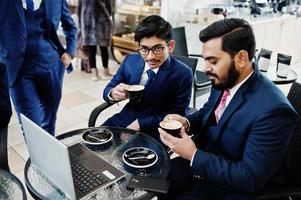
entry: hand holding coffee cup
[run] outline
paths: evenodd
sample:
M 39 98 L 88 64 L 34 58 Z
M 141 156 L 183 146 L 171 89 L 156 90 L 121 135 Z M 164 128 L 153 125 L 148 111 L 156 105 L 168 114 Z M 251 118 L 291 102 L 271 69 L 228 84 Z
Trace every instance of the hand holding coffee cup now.
M 172 135 L 176 137 L 181 137 L 180 134 L 181 129 L 183 124 L 178 121 L 170 119 L 166 119 L 168 120 L 161 121 L 159 125 L 163 130 Z
M 133 102 L 139 103 L 142 102 L 145 87 L 142 85 L 130 85 L 124 89 L 127 91 L 130 101 Z
M 129 85 L 122 83 L 121 83 L 119 84 L 115 87 L 112 90 L 110 95 L 113 99 L 117 101 L 121 101 L 126 99 L 128 98 L 128 94 L 126 90 L 124 89 L 127 88 Z

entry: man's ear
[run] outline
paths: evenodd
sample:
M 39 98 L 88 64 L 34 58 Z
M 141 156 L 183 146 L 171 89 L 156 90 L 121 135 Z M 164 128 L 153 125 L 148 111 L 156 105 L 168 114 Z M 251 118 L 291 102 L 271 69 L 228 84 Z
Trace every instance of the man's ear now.
M 175 45 L 176 45 L 174 40 L 170 40 L 168 43 L 168 50 L 170 54 L 172 53 L 175 47 Z
M 242 68 L 247 65 L 247 64 L 249 61 L 249 59 L 248 52 L 244 50 L 241 50 L 236 54 L 234 59 L 235 59 L 236 66 L 238 66 L 238 68 Z

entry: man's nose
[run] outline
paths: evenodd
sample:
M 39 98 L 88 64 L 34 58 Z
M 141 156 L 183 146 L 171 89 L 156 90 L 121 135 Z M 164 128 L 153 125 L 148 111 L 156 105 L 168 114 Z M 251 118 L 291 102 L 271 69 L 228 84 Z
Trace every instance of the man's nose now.
M 204 62 L 204 72 L 208 72 L 212 71 L 212 68 L 209 63 Z
M 154 53 L 150 50 L 146 58 L 147 60 L 152 59 L 155 57 Z

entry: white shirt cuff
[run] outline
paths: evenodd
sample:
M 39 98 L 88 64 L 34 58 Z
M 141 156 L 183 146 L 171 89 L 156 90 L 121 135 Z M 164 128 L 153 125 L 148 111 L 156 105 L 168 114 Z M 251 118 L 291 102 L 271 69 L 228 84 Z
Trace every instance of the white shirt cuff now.
M 185 119 L 188 125 L 187 130 L 184 131 L 188 132 L 190 129 L 190 123 L 188 119 L 186 117 Z
M 192 158 L 190 162 L 190 166 L 192 166 L 194 159 L 197 149 L 196 149 L 193 154 Z
M 116 103 L 117 101 L 110 96 L 111 93 L 113 89 L 111 89 L 108 94 L 107 96 L 110 103 Z

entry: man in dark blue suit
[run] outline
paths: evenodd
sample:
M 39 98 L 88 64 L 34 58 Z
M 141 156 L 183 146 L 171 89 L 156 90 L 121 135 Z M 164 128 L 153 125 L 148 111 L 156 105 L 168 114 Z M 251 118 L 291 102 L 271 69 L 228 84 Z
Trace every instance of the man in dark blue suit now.
M 0 0 L 0 21 L 1 25 L 0 36 L 0 63 L 4 63 L 7 67 L 10 90 L 11 96 L 19 118 L 20 113 L 24 114 L 40 126 L 50 133 L 54 135 L 56 115 L 61 97 L 64 69 L 71 69 L 71 59 L 76 50 L 77 36 L 77 30 L 68 8 L 66 0 Z M 66 48 L 63 47 L 58 38 L 57 31 L 60 21 L 66 38 Z
M 281 164 L 283 158 L 298 118 L 297 114 L 284 95 L 273 83 L 260 73 L 256 66 L 251 62 L 255 51 L 255 39 L 251 26 L 243 19 L 225 19 L 216 22 L 201 31 L 199 36 L 203 44 L 204 69 L 212 82 L 212 90 L 208 100 L 200 110 L 185 118 L 178 115 L 169 115 L 165 117 L 179 120 L 183 125 L 181 132 L 182 138 L 176 138 L 159 129 L 161 140 L 180 156 L 172 160 L 172 166 L 170 175 L 171 185 L 167 198 L 173 199 L 248 199 L 253 194 L 261 191 L 268 181 L 277 181 L 285 179 L 285 172 Z M 187 130 L 193 135 L 192 139 L 186 134 Z
M 7 128 L 7 126 L 10 120 L 12 113 L 10 100 L 9 95 L 8 82 L 7 77 L 6 66 L 1 63 L 0 64 L 0 129 L 3 128 Z
M 139 45 L 138 54 L 132 54 L 127 56 L 116 74 L 111 81 L 106 87 L 103 94 L 105 100 L 111 102 L 117 102 L 127 99 L 128 95 L 125 89 L 128 85 L 132 85 L 136 84 L 145 85 L 145 90 L 143 98 L 141 102 L 137 103 L 129 101 L 125 106 L 121 112 L 108 119 L 103 125 L 122 127 L 126 127 L 149 134 L 159 139 L 159 135 L 157 129 L 160 121 L 169 113 L 177 113 L 183 116 L 188 108 L 190 100 L 193 77 L 191 69 L 184 64 L 178 61 L 170 56 L 175 46 L 175 42 L 172 38 L 172 28 L 170 24 L 161 17 L 156 15 L 152 15 L 145 18 L 138 24 L 135 35 L 135 39 Z

